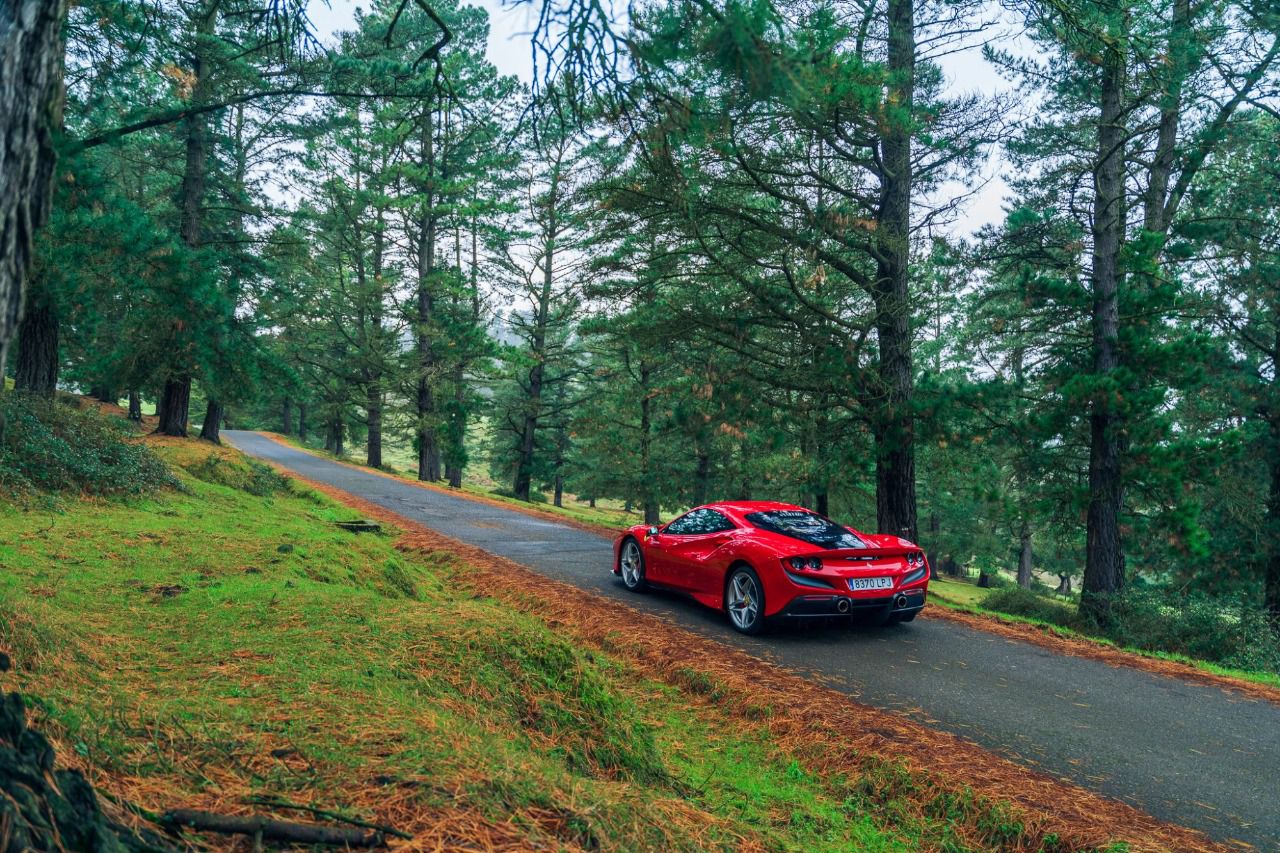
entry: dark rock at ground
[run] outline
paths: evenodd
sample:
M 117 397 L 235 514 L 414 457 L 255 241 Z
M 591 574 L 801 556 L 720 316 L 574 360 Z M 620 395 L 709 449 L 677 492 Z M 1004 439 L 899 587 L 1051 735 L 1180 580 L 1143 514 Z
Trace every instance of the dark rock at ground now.
M 93 788 L 78 770 L 55 769 L 55 753 L 48 740 L 40 733 L 27 727 L 24 702 L 18 693 L 0 693 L 0 853 L 24 853 L 28 851 L 83 851 L 87 853 L 122 853 L 126 851 L 159 851 L 176 849 L 157 836 L 144 838 L 103 815 Z

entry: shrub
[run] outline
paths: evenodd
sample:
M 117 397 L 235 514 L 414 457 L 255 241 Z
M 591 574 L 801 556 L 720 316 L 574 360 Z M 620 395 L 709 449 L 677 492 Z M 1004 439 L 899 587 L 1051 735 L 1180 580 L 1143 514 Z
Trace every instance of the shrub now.
M 19 393 L 6 393 L 0 399 L 0 415 L 7 425 L 0 443 L 0 490 L 12 494 L 76 492 L 101 496 L 131 496 L 176 486 L 177 482 L 162 461 L 145 446 L 129 440 L 131 433 L 128 426 L 118 419 L 104 416 L 93 410 L 79 410 L 63 403 Z
M 1240 669 L 1280 673 L 1280 634 L 1269 625 L 1263 610 L 1253 605 L 1200 595 L 1179 595 L 1166 590 L 1129 588 L 1113 600 L 1113 622 L 1105 632 L 1076 614 L 1075 608 L 1049 597 L 1016 587 L 991 593 L 981 604 L 984 609 L 1033 619 L 1105 637 L 1124 647 L 1177 654 Z
M 259 497 L 267 497 L 291 491 L 291 481 L 271 467 L 251 459 L 228 459 L 213 452 L 190 464 L 183 465 L 184 470 L 202 481 L 235 488 Z
M 491 494 L 505 498 L 518 499 L 513 489 L 506 487 L 496 487 L 490 490 Z M 529 503 L 549 503 L 546 495 L 533 488 L 530 493 Z
M 1180 595 L 1166 591 L 1133 588 L 1117 596 L 1113 603 L 1114 621 L 1107 635 L 1120 644 L 1137 648 L 1169 652 L 1245 669 L 1261 669 L 1280 673 L 1280 638 L 1268 624 L 1262 609 L 1249 604 L 1201 595 Z
M 988 595 L 982 602 L 982 608 L 1011 615 L 1031 618 L 1065 627 L 1079 628 L 1079 621 L 1074 609 L 1056 600 L 1016 586 L 1001 589 Z

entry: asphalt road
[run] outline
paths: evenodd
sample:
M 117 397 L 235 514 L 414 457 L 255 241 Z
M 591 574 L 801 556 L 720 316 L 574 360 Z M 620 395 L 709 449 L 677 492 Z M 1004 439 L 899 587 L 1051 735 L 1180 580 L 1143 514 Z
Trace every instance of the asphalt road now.
M 664 616 L 687 628 L 742 648 L 816 679 L 864 703 L 905 714 L 967 738 L 1006 757 L 1127 802 L 1165 820 L 1197 828 L 1220 840 L 1239 839 L 1262 849 L 1280 851 L 1280 709 L 1273 704 L 1174 679 L 1063 655 L 940 620 L 920 619 L 911 624 L 879 629 L 826 625 L 779 630 L 757 639 L 736 634 L 723 615 L 674 595 L 628 593 L 611 571 L 611 542 L 584 530 L 353 469 L 283 445 L 253 433 L 227 430 L 222 434 L 241 450 L 372 501 L 446 535 L 520 562 L 546 575 Z

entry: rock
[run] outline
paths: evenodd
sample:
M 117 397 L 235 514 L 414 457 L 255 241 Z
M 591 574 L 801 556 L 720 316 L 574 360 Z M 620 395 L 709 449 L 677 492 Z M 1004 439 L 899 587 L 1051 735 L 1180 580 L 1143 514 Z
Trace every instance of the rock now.
M 78 770 L 55 770 L 55 752 L 46 737 L 26 725 L 25 706 L 19 693 L 0 694 L 0 853 L 24 853 L 28 851 L 62 850 L 89 853 L 123 853 L 127 851 L 168 851 L 177 849 L 150 832 L 146 839 L 102 814 L 94 789 Z

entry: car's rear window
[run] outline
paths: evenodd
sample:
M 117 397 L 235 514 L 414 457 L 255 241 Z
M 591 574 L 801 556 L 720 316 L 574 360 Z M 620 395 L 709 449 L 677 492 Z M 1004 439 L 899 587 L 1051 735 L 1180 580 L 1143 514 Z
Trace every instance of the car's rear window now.
M 864 548 L 868 545 L 845 528 L 818 514 L 800 510 L 772 510 L 747 514 L 745 518 L 755 527 L 797 539 L 825 549 L 854 548 Z

